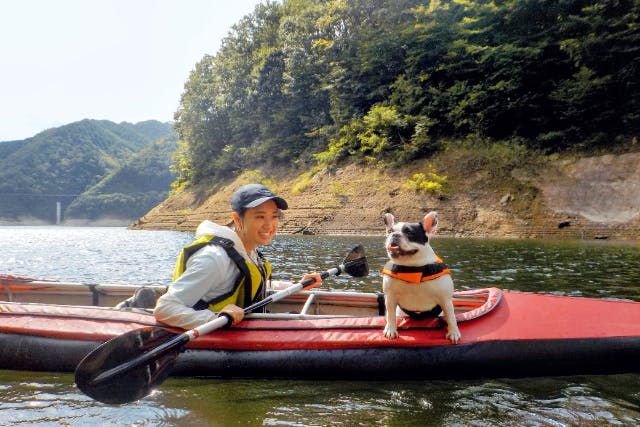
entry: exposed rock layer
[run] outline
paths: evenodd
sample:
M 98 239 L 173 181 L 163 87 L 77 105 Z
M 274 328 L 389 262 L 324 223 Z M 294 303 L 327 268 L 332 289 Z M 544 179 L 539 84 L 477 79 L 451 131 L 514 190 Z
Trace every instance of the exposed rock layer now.
M 379 235 L 384 233 L 382 218 L 385 212 L 391 212 L 401 221 L 416 221 L 432 210 L 439 211 L 439 234 L 459 237 L 568 238 L 638 240 L 640 232 L 640 152 L 621 155 L 609 155 L 571 160 L 556 160 L 545 163 L 543 168 L 513 171 L 508 177 L 496 177 L 481 171 L 465 174 L 440 164 L 438 170 L 444 170 L 450 180 L 446 195 L 416 193 L 403 185 L 414 173 L 432 168 L 432 163 L 422 162 L 399 169 L 382 170 L 351 165 L 331 173 L 326 172 L 315 175 L 303 191 L 292 192 L 300 177 L 276 177 L 273 189 L 288 200 L 290 209 L 285 212 L 281 228 L 282 233 Z M 230 220 L 229 202 L 232 191 L 244 183 L 238 180 L 212 192 L 202 185 L 184 190 L 170 197 L 137 221 L 131 228 L 193 231 L 200 221 L 208 219 L 224 224 Z

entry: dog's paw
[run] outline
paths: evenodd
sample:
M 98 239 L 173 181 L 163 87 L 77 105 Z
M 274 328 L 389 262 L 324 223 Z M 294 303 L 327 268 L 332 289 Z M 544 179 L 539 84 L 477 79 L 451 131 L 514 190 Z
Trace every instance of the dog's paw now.
M 384 333 L 385 337 L 389 339 L 394 339 L 398 337 L 398 335 L 397 328 L 393 327 L 388 324 L 385 326 Z
M 450 340 L 454 343 L 456 343 L 460 340 L 461 336 L 461 334 L 458 329 L 459 328 L 450 328 L 446 334 L 446 338 Z

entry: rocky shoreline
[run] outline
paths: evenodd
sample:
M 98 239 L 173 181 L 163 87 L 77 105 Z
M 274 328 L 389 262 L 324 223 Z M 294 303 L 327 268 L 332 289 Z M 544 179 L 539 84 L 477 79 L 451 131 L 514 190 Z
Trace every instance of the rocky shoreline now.
M 384 213 L 391 212 L 400 220 L 415 222 L 433 209 L 439 213 L 439 233 L 444 236 L 463 237 L 639 240 L 640 230 L 640 153 L 628 153 L 623 155 L 609 155 L 572 160 L 556 160 L 534 173 L 518 170 L 511 171 L 509 179 L 495 179 L 480 172 L 464 176 L 452 176 L 447 197 L 437 194 L 419 194 L 404 187 L 402 183 L 414 173 L 427 167 L 426 162 L 416 163 L 401 169 L 383 170 L 352 165 L 333 171 L 316 174 L 303 191 L 293 191 L 299 181 L 297 176 L 270 179 L 272 188 L 289 201 L 290 209 L 286 211 L 281 226 L 281 234 L 334 234 L 383 235 L 384 231 L 382 220 Z M 207 219 L 224 224 L 230 220 L 229 198 L 234 189 L 245 183 L 247 178 L 241 177 L 214 190 L 203 185 L 187 188 L 173 195 L 130 226 L 134 229 L 147 229 L 193 231 L 202 220 Z

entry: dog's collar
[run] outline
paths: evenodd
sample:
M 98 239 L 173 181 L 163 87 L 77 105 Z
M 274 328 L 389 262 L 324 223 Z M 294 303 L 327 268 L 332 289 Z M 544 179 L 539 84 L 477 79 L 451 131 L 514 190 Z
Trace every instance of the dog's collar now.
M 424 282 L 435 279 L 441 276 L 451 273 L 444 262 L 437 256 L 437 262 L 428 264 L 421 266 L 407 266 L 395 264 L 391 261 L 387 262 L 381 271 L 383 275 L 385 275 L 399 279 L 406 282 L 418 284 Z

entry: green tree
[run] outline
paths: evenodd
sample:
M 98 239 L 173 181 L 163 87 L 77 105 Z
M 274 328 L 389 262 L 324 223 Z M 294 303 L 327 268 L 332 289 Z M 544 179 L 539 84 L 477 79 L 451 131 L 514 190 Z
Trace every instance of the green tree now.
M 180 140 L 175 166 L 179 184 L 209 178 L 228 177 L 259 165 L 308 167 L 313 159 L 325 165 L 352 159 L 385 160 L 391 150 L 398 162 L 432 155 L 444 140 L 499 141 L 551 151 L 594 148 L 638 134 L 639 126 L 640 0 L 433 0 L 429 1 L 399 0 L 288 0 L 263 3 L 235 26 L 216 55 L 203 58 L 188 80 L 175 121 Z

